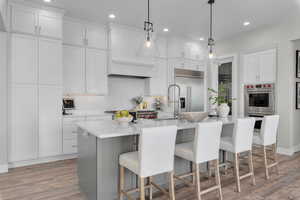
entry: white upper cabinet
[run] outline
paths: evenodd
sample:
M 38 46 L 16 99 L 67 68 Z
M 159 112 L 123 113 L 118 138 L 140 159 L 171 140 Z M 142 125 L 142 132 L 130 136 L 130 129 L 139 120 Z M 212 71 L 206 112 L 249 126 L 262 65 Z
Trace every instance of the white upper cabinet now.
M 276 51 L 275 49 L 273 50 L 265 51 L 260 54 L 260 78 L 262 82 L 273 83 L 276 81 L 276 65 L 277 61 L 276 56 Z
M 64 94 L 81 94 L 85 93 L 85 50 L 84 48 L 65 45 L 64 44 L 63 51 L 63 78 Z
M 36 13 L 33 9 L 22 7 L 17 6 L 13 6 L 12 9 L 11 26 L 12 30 L 16 32 L 32 34 L 36 34 L 37 29 L 37 17 Z
M 243 58 L 244 81 L 244 83 L 272 83 L 276 82 L 276 68 L 277 64 L 276 59 L 276 49 L 270 49 L 272 50 L 263 51 L 244 55 Z
M 64 44 L 79 45 L 84 45 L 85 43 L 85 27 L 81 23 L 73 22 L 68 20 L 64 20 L 63 29 L 63 40 Z
M 54 38 L 61 39 L 62 37 L 62 14 L 50 11 L 36 9 L 19 5 L 11 5 L 11 29 L 13 32 L 29 34 L 37 35 Z
M 86 85 L 87 93 L 92 94 L 98 94 L 103 95 L 107 94 L 107 56 L 106 52 L 100 50 L 94 49 L 86 49 Z
M 257 54 L 249 54 L 244 56 L 244 82 L 247 83 L 255 83 L 259 82 L 259 55 Z
M 39 157 L 45 157 L 58 155 L 62 153 L 62 116 L 61 112 L 62 104 L 62 87 L 44 86 L 40 86 L 39 89 L 39 138 Z
M 54 15 L 54 14 L 44 11 L 40 11 L 38 15 L 39 27 L 39 34 L 42 36 L 57 38 L 62 38 L 62 30 L 63 26 L 62 21 L 62 17 Z
M 11 93 L 10 130 L 10 146 L 9 160 L 10 162 L 27 160 L 36 159 L 38 155 L 38 150 L 37 135 L 38 131 L 37 110 L 37 96 L 38 92 L 36 86 L 31 86 L 27 85 L 23 86 L 18 85 L 11 88 Z
M 69 19 L 65 19 L 67 20 L 64 20 L 64 25 L 63 38 L 64 44 L 75 45 L 84 46 L 90 48 L 103 49 L 107 49 L 107 32 L 105 26 L 86 24 L 82 22 L 74 21 Z
M 11 41 L 11 82 L 13 83 L 24 84 L 36 84 L 38 79 L 37 56 L 37 44 L 38 40 L 34 37 L 26 35 L 12 34 Z
M 103 27 L 97 26 L 93 26 L 90 25 L 86 26 L 86 44 L 88 47 L 102 49 L 106 49 L 107 47 L 106 33 L 106 29 Z
M 62 46 L 61 41 L 57 40 L 47 39 L 40 39 L 39 42 L 39 83 L 41 84 L 62 86 Z
M 153 77 L 148 79 L 149 95 L 156 96 L 165 96 L 167 95 L 168 79 L 168 70 L 167 59 L 157 59 L 155 63 L 154 73 L 152 74 L 156 74 Z

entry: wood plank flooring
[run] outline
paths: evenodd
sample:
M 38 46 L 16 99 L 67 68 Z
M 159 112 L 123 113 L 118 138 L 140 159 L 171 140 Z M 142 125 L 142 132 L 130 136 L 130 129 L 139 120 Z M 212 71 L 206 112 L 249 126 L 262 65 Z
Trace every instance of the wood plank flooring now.
M 84 196 L 80 193 L 76 171 L 76 160 L 68 160 L 13 169 L 9 173 L 0 175 L 0 200 L 85 200 Z M 242 193 L 235 193 L 235 184 L 231 169 L 227 175 L 222 175 L 223 196 L 225 200 L 300 200 L 300 154 L 297 154 L 292 157 L 280 156 L 280 175 L 276 175 L 275 173 L 271 173 L 271 178 L 268 182 L 264 178 L 264 171 L 258 159 L 255 162 L 255 175 L 257 182 L 257 186 L 252 186 L 250 179 L 246 179 L 241 182 Z M 196 196 L 193 188 L 185 187 L 176 188 L 176 200 L 195 200 Z M 201 197 L 205 200 L 213 200 L 218 198 L 215 192 Z M 155 200 L 163 200 L 168 198 L 156 193 Z M 214 179 L 202 182 L 203 187 L 208 186 Z

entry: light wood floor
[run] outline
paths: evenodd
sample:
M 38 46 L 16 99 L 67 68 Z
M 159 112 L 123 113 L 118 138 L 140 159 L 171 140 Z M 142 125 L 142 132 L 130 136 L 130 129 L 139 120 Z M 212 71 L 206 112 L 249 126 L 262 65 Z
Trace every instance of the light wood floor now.
M 0 175 L 0 200 L 83 200 L 85 199 L 80 192 L 78 184 L 78 179 L 76 173 L 76 160 L 69 160 L 51 163 L 13 169 L 9 173 Z M 223 195 L 225 200 L 300 200 L 300 154 L 297 154 L 292 157 L 280 156 L 280 176 L 272 173 L 271 180 L 267 181 L 264 178 L 263 170 L 260 166 L 259 162 L 255 160 L 255 170 L 257 182 L 257 186 L 252 186 L 250 180 L 248 179 L 242 181 L 242 193 L 239 194 L 235 192 L 235 185 L 231 170 L 229 172 L 226 176 L 222 176 Z M 195 198 L 194 188 L 182 187 L 176 189 L 176 200 L 194 200 Z M 215 193 L 211 193 L 202 197 L 202 199 L 207 200 L 217 199 Z M 168 199 L 158 194 L 157 194 L 155 200 Z M 209 183 L 204 181 L 203 183 L 203 187 Z

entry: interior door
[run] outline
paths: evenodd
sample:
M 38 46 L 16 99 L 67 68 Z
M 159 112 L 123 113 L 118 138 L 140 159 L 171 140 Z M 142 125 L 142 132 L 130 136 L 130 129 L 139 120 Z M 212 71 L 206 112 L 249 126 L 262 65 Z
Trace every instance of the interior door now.
M 86 49 L 86 81 L 87 93 L 92 94 L 98 94 L 103 95 L 107 93 L 107 56 L 105 51 L 98 50 L 94 49 Z
M 39 89 L 39 157 L 43 157 L 52 156 L 58 155 L 62 153 L 62 110 L 61 112 L 62 104 L 62 87 L 44 86 L 40 86 Z
M 31 36 L 16 34 L 12 34 L 11 45 L 11 79 L 12 83 L 27 84 L 36 84 L 38 79 L 37 76 L 38 76 L 37 61 L 37 40 L 35 37 Z
M 61 86 L 62 84 L 62 45 L 61 41 L 48 39 L 41 39 L 40 37 L 39 44 L 39 82 L 40 84 L 53 85 L 57 85 Z
M 10 145 L 9 160 L 10 162 L 21 161 L 36 159 L 38 154 L 37 137 L 38 130 L 37 109 L 38 102 L 37 101 L 37 95 L 38 91 L 36 86 L 31 86 L 27 85 L 25 86 L 14 86 L 11 88 L 10 127 Z

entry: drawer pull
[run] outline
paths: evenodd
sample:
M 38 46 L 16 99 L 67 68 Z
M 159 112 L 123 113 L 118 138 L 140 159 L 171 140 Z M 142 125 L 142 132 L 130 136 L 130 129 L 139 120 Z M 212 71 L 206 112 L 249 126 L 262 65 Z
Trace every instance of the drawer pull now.
M 72 145 L 73 148 L 76 148 L 78 146 L 76 145 Z
M 72 133 L 77 134 L 77 131 L 72 131 Z

